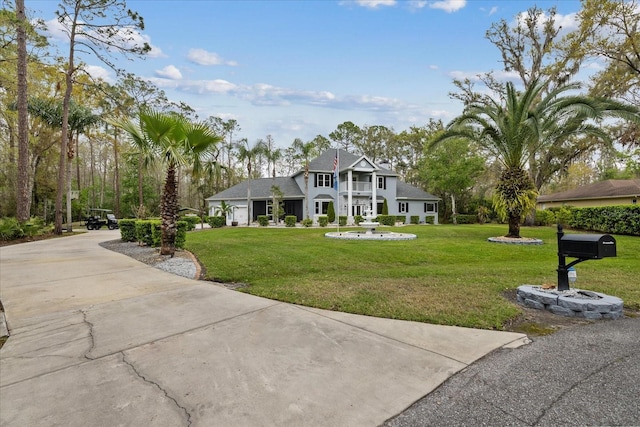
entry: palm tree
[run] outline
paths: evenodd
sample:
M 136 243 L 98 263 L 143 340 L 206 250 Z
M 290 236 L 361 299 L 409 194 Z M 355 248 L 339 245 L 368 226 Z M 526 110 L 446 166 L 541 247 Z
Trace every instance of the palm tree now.
M 177 229 L 178 203 L 178 186 L 177 169 L 181 166 L 189 165 L 196 175 L 203 167 L 203 159 L 207 158 L 216 144 L 222 140 L 219 136 L 215 135 L 207 124 L 198 122 L 192 122 L 180 115 L 152 110 L 142 110 L 139 114 L 137 123 L 123 123 L 113 120 L 113 124 L 123 129 L 137 145 L 144 141 L 144 146 L 153 154 L 156 160 L 166 167 L 166 176 L 161 198 L 161 254 L 174 256 L 175 250 L 175 241 Z
M 607 137 L 599 128 L 590 123 L 589 119 L 599 119 L 608 115 L 638 120 L 638 110 L 634 107 L 608 100 L 575 95 L 566 97 L 565 92 L 580 88 L 576 83 L 558 87 L 543 96 L 545 84 L 535 81 L 522 92 L 517 92 L 512 83 L 506 83 L 504 105 L 491 99 L 482 99 L 470 103 L 463 114 L 452 121 L 443 133 L 436 136 L 431 142 L 432 147 L 444 141 L 459 137 L 474 141 L 496 158 L 503 167 L 496 189 L 493 202 L 497 213 L 504 219 L 508 219 L 509 229 L 506 237 L 520 238 L 520 223 L 529 211 L 534 209 L 538 193 L 533 181 L 525 169 L 526 164 L 536 154 L 548 149 L 561 140 L 575 136 L 592 135 L 602 138 Z
M 247 161 L 248 182 L 247 195 L 247 225 L 251 225 L 251 191 L 252 169 L 253 164 L 257 156 L 263 153 L 264 148 L 261 140 L 254 145 L 250 146 L 247 138 L 243 138 L 237 145 L 236 147 L 238 151 L 238 159 L 240 162 Z
M 296 138 L 293 143 L 293 148 L 298 151 L 302 158 L 304 158 L 304 172 L 305 192 L 305 196 L 304 217 L 309 219 L 308 198 L 309 167 L 310 158 L 315 154 L 316 150 L 316 144 L 312 141 L 305 143 L 300 139 Z

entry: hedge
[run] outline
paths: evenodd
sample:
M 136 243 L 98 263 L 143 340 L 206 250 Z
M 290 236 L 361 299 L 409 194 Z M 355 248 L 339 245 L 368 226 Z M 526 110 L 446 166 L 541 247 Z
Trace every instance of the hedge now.
M 556 223 L 556 216 L 554 212 L 550 210 L 546 209 L 544 210 L 536 210 L 534 220 L 534 224 L 538 226 L 548 226 L 552 225 Z
M 381 225 L 394 226 L 396 221 L 396 216 L 392 215 L 378 215 L 376 221 L 380 223 Z
M 288 215 L 290 216 L 285 216 L 285 226 L 288 227 L 295 227 L 297 221 L 297 217 L 294 215 Z
M 258 214 L 257 219 L 259 225 L 264 227 L 268 226 L 268 217 L 265 215 L 259 215 Z
M 313 220 L 311 218 L 307 218 L 303 220 L 302 223 L 304 227 L 311 227 L 313 224 Z
M 346 226 L 347 224 L 347 216 L 345 216 L 341 215 L 340 217 L 339 215 L 339 225 L 342 226 Z
M 416 215 L 412 215 L 411 217 L 410 215 L 410 223 L 413 224 L 419 224 L 420 217 Z
M 319 216 L 318 218 L 318 222 L 321 227 L 326 227 L 328 224 L 328 217 L 326 216 Z
M 180 217 L 179 221 L 183 221 L 187 222 L 188 230 L 189 231 L 195 230 L 196 227 L 201 221 L 199 217 L 191 215 L 187 216 L 184 216 Z
M 118 222 L 119 227 L 121 236 L 121 240 L 125 242 L 134 242 L 137 240 L 136 233 L 136 224 L 137 220 L 133 219 L 120 219 Z
M 612 206 L 581 208 L 575 208 L 571 209 L 571 218 L 568 224 L 573 228 L 615 234 L 625 234 L 629 235 L 640 236 L 640 205 L 625 205 L 623 206 Z
M 478 222 L 478 220 L 477 215 L 463 214 L 458 214 L 455 216 L 457 224 L 474 224 Z
M 135 222 L 136 240 L 141 244 L 149 246 L 153 246 L 152 227 L 152 222 L 159 222 L 159 220 L 139 220 Z
M 433 216 L 425 216 L 425 224 L 435 224 L 435 217 Z
M 213 228 L 220 228 L 226 225 L 226 218 L 223 216 L 209 216 L 206 218 L 206 222 Z

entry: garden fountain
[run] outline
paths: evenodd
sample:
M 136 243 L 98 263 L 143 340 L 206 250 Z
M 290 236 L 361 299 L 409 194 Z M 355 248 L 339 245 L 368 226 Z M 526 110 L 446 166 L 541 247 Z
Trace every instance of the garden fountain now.
M 416 234 L 404 233 L 399 233 L 388 231 L 379 231 L 375 229 L 380 225 L 379 222 L 373 221 L 374 218 L 371 209 L 367 209 L 363 217 L 364 221 L 359 222 L 359 226 L 365 230 L 363 231 L 341 231 L 325 233 L 325 237 L 336 239 L 353 240 L 412 240 L 417 238 Z

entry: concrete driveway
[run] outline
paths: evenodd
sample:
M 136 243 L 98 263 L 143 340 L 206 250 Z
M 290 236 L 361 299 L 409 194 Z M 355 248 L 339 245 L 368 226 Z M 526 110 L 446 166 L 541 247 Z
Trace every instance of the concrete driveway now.
M 377 318 L 314 309 L 264 299 L 167 273 L 100 247 L 98 242 L 120 238 L 119 231 L 98 230 L 75 236 L 0 248 L 0 299 L 3 303 L 10 337 L 0 352 L 0 425 L 5 426 L 146 426 L 375 426 L 396 415 L 433 390 L 451 376 L 498 347 L 522 345 L 528 339 L 521 334 L 441 326 Z

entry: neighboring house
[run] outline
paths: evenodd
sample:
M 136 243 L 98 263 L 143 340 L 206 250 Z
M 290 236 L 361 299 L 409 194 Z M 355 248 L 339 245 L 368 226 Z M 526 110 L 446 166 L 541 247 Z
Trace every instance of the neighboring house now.
M 537 209 L 543 209 L 566 206 L 581 207 L 591 207 L 621 205 L 637 204 L 640 197 L 640 179 L 635 179 L 631 180 L 608 180 L 579 187 L 575 189 L 549 195 L 539 196 L 537 202 Z
M 304 169 L 289 177 L 279 177 L 275 179 L 275 184 L 282 193 L 285 215 L 295 215 L 300 222 L 306 215 L 317 223 L 319 216 L 326 215 L 329 202 L 334 201 L 336 216 L 348 216 L 348 224 L 353 224 L 355 215 L 364 216 L 366 211 L 371 210 L 375 217 L 381 212 L 384 200 L 387 199 L 389 215 L 404 215 L 406 223 L 410 223 L 410 216 L 419 216 L 419 222 L 425 222 L 425 217 L 433 217 L 436 224 L 439 198 L 399 180 L 397 173 L 373 162 L 365 156 L 357 155 L 340 150 L 336 160 L 337 149 L 329 149 L 309 163 L 308 193 L 305 198 L 305 188 Z M 258 215 L 266 215 L 272 220 L 272 192 L 273 178 L 262 178 L 245 181 L 206 199 L 212 216 L 217 206 L 223 201 L 235 207 L 227 222 L 236 221 L 241 224 L 247 224 L 248 217 L 247 194 L 250 184 L 251 202 L 250 214 L 252 221 L 257 220 Z

